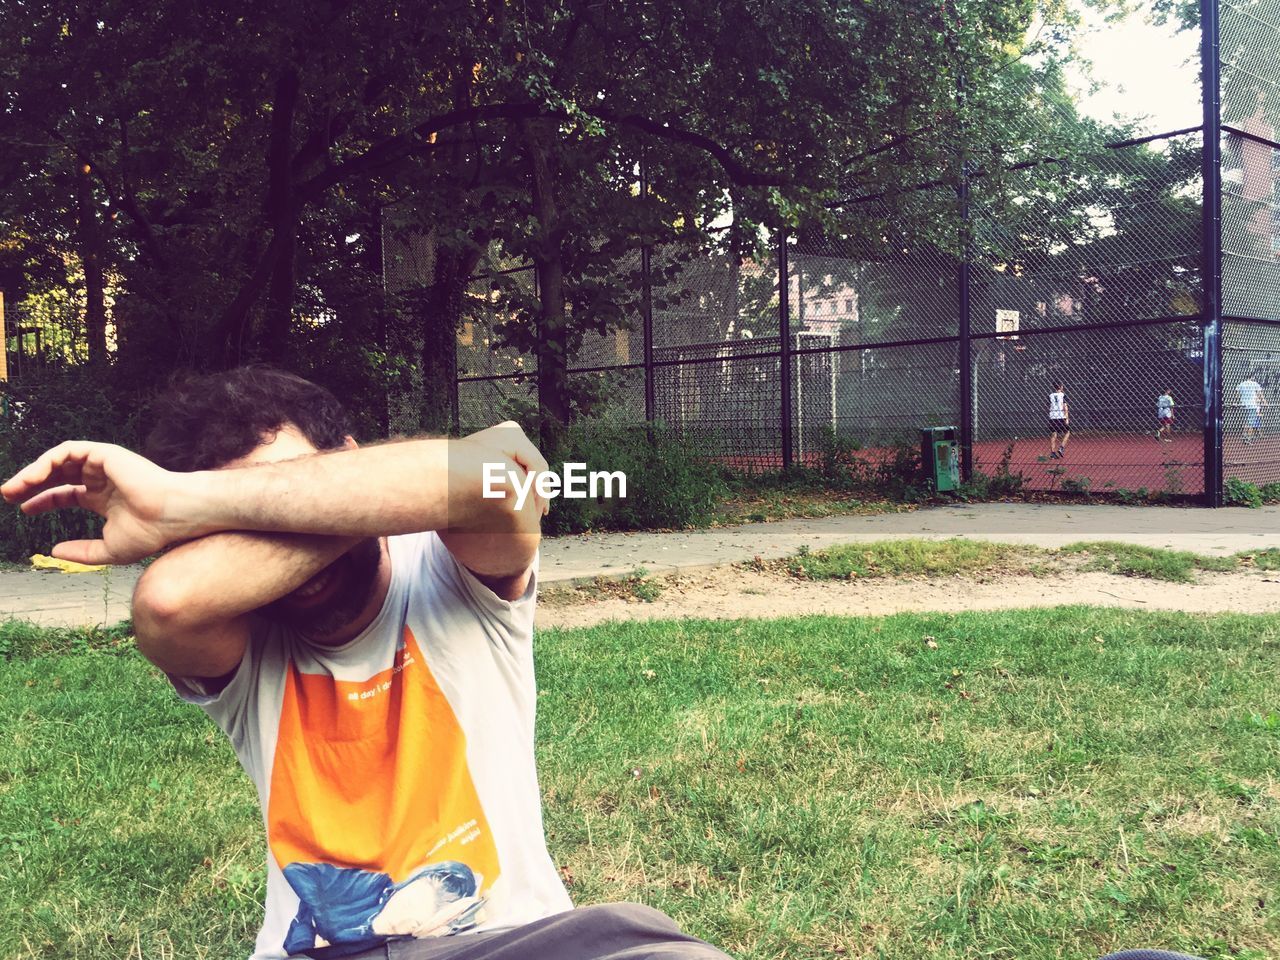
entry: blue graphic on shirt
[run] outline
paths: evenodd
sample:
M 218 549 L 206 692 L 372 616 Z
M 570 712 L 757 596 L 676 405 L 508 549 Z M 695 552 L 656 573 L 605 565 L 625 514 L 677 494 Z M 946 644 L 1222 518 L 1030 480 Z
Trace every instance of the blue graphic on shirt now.
M 428 866 L 396 885 L 386 873 L 315 863 L 292 863 L 282 872 L 300 900 L 298 911 L 290 926 L 283 945 L 287 953 L 294 954 L 324 946 L 339 948 L 326 951 L 326 957 L 337 957 L 379 946 L 391 939 L 448 935 L 473 927 L 484 900 L 477 895 L 481 880 L 467 865 L 451 860 Z

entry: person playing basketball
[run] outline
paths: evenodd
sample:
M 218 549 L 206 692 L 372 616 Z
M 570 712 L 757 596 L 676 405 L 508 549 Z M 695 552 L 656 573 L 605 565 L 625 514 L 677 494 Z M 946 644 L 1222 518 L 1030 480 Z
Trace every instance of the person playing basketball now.
M 1065 458 L 1065 453 L 1070 434 L 1069 405 L 1066 398 L 1064 385 L 1058 381 L 1049 397 L 1048 425 L 1051 435 L 1050 451 L 1049 456 L 1052 460 Z
M 1237 387 L 1240 405 L 1244 415 L 1243 444 L 1252 444 L 1257 437 L 1261 424 L 1262 409 L 1268 405 L 1262 387 L 1250 373 Z
M 1171 389 L 1167 388 L 1157 399 L 1157 417 L 1159 426 L 1155 434 L 1157 440 L 1169 443 L 1172 442 L 1171 432 L 1174 421 L 1174 400 L 1171 393 Z

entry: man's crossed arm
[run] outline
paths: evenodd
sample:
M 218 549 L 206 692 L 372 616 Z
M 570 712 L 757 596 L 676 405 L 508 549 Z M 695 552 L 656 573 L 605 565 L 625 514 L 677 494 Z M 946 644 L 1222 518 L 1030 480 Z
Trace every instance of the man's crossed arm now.
M 141 650 L 165 670 L 189 675 L 220 676 L 238 664 L 248 638 L 248 613 L 300 587 L 361 539 L 436 529 L 453 554 L 500 595 L 510 600 L 524 592 L 540 538 L 539 525 L 546 503 L 533 497 L 518 510 L 515 497 L 483 498 L 484 462 L 501 462 L 515 474 L 547 470 L 545 461 L 516 425 L 507 423 L 461 440 L 412 440 L 229 469 L 189 473 L 172 473 L 121 447 L 76 440 L 53 448 L 0 487 L 5 499 L 31 514 L 73 506 L 90 509 L 106 519 L 101 540 L 64 541 L 53 549 L 54 556 L 89 563 L 128 563 L 172 547 L 146 571 L 134 596 L 134 620 Z

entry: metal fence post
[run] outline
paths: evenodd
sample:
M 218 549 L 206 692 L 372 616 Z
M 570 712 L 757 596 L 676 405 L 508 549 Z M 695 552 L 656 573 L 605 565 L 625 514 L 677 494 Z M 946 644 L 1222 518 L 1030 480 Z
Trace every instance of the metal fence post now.
M 787 230 L 781 227 L 778 234 L 778 254 L 777 259 L 779 282 L 779 327 L 780 389 L 781 393 L 780 414 L 782 464 L 784 471 L 792 466 L 792 354 L 790 326 L 789 266 L 788 261 Z M 803 291 L 799 291 L 798 295 L 803 298 Z
M 652 249 L 646 238 L 641 248 L 643 348 L 644 406 L 646 424 L 652 424 L 656 417 L 656 401 L 654 377 L 651 259 Z M 646 205 L 649 194 L 649 179 L 646 152 L 642 146 L 640 161 L 640 192 L 642 205 Z
M 459 385 L 457 375 L 457 361 L 455 357 L 454 368 L 454 376 L 451 384 L 450 395 L 450 402 L 451 430 L 454 435 L 461 435 L 460 410 L 460 396 Z
M 971 332 L 971 273 L 970 250 L 967 243 L 958 268 L 959 298 L 959 356 L 958 361 L 960 372 L 959 424 L 961 453 L 961 474 L 964 481 L 971 481 L 973 472 L 973 438 L 974 416 L 973 403 L 974 385 Z M 967 200 L 964 215 L 966 221 L 965 228 L 967 234 Z
M 974 374 L 972 360 L 971 321 L 971 281 L 973 252 L 967 148 L 964 139 L 963 117 L 961 117 L 960 174 L 957 191 L 961 224 L 961 254 L 958 269 L 958 361 L 960 372 L 959 385 L 960 393 L 959 402 L 961 462 L 961 478 L 968 483 L 973 477 L 973 435 L 974 419 L 973 400 Z M 957 75 L 957 97 L 963 110 L 965 90 L 963 72 Z
M 1202 169 L 1203 192 L 1202 213 L 1202 301 L 1204 409 L 1204 458 L 1205 500 L 1212 508 L 1223 504 L 1223 425 L 1221 333 L 1222 329 L 1221 182 L 1221 137 L 1219 0 L 1200 0 L 1203 120 Z

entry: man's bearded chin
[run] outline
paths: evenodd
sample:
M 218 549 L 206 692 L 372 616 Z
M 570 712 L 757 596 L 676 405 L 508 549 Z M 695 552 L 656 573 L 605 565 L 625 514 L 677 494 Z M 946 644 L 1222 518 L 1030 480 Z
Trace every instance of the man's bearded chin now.
M 336 635 L 354 623 L 370 601 L 376 585 L 382 554 L 381 542 L 375 537 L 358 544 L 327 567 L 318 577 L 326 575 L 336 581 L 320 590 L 325 599 L 309 603 L 297 597 L 295 591 L 259 609 L 258 613 L 270 621 L 313 638 L 322 639 Z

